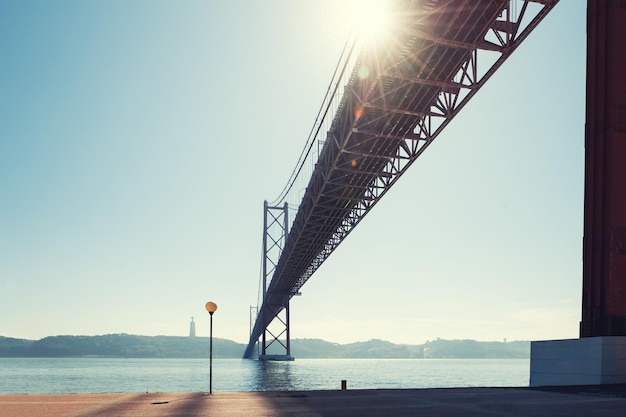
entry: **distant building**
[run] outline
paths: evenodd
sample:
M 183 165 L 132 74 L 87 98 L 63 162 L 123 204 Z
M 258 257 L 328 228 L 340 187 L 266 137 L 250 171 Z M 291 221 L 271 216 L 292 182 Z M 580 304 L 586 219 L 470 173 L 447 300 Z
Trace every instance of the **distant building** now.
M 191 317 L 191 319 L 189 331 L 189 337 L 195 337 L 196 335 L 196 331 L 195 326 L 194 317 Z

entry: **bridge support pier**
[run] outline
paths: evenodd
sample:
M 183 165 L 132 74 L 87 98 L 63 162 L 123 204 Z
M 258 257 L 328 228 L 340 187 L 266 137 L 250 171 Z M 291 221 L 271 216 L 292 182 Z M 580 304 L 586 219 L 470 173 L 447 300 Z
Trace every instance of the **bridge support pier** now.
M 288 234 L 288 206 L 286 202 L 282 207 L 270 206 L 265 200 L 264 205 L 264 221 L 262 279 L 262 306 L 255 311 L 261 316 L 261 320 L 256 320 L 257 323 L 265 323 L 264 327 L 258 334 L 262 335 L 260 341 L 251 340 L 243 358 L 252 358 L 254 354 L 251 348 L 253 344 L 260 344 L 258 356 L 258 360 L 289 361 L 295 360 L 291 355 L 289 297 L 285 297 L 284 301 L 279 304 L 274 302 L 270 307 L 267 302 L 267 288 L 268 278 L 274 274 Z M 251 321 L 251 335 L 255 332 Z
M 555 341 L 533 342 L 531 349 L 531 385 L 573 385 L 626 383 L 626 163 L 626 60 L 622 47 L 626 42 L 626 2 L 610 0 L 589 0 L 587 6 L 587 90 L 585 146 L 585 174 L 582 318 L 580 325 L 580 339 Z
M 261 353 L 258 358 L 259 360 L 280 361 L 293 361 L 294 357 L 291 355 L 290 334 L 290 326 L 289 303 L 287 301 L 283 311 L 284 315 L 280 318 L 280 314 L 275 317 L 273 323 L 279 322 L 278 332 L 275 329 L 273 333 L 269 328 L 264 329 L 262 340 Z M 276 349 L 269 353 L 268 348 L 276 342 Z M 268 343 L 268 335 L 272 337 Z

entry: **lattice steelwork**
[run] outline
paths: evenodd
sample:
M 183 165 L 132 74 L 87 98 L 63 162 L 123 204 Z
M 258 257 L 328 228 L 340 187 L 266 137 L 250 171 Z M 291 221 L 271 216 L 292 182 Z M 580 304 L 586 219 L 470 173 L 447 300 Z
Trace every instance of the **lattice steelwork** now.
M 340 243 L 400 177 L 558 2 L 557 0 L 393 0 L 396 24 L 389 42 L 363 50 L 353 71 L 302 200 L 251 335 L 245 357 L 249 357 L 254 344 L 266 327 Z

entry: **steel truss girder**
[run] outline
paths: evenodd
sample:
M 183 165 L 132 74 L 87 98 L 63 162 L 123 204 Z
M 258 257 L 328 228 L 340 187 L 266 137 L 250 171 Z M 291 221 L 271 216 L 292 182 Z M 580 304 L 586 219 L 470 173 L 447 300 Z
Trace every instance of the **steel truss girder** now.
M 268 289 L 267 303 L 279 305 L 289 299 L 289 294 L 297 292 L 324 261 L 437 137 L 447 125 L 555 6 L 559 0 L 395 0 L 401 15 L 410 18 L 397 28 L 393 39 L 386 47 L 363 51 L 357 62 L 320 154 Z M 358 78 L 360 68 L 368 68 L 369 78 Z M 260 336 L 253 331 L 251 342 Z M 492 60 L 484 66 L 485 55 Z

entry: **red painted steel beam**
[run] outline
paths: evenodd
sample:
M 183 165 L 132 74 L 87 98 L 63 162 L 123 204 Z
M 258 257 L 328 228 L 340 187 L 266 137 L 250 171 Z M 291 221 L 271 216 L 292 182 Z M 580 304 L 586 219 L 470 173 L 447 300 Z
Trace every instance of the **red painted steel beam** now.
M 271 321 L 333 251 L 416 160 L 492 75 L 554 7 L 559 0 L 540 0 L 544 7 L 528 7 L 529 0 L 395 0 L 399 21 L 387 43 L 364 49 L 360 54 L 309 181 L 276 266 L 250 337 L 248 352 Z M 362 68 L 367 69 L 369 77 L 358 76 Z M 483 69 L 477 63 L 479 59 L 486 64 Z
M 585 160 L 585 175 L 582 319 L 580 329 L 580 337 L 626 335 L 626 51 L 626 0 L 589 0 L 587 7 L 587 82 Z

